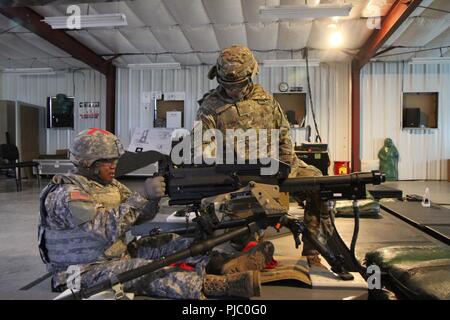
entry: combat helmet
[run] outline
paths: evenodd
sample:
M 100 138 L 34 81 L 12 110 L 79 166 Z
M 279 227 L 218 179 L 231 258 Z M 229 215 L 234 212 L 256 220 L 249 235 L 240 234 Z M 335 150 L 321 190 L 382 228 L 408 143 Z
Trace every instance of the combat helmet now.
M 259 69 L 258 63 L 250 49 L 246 47 L 238 45 L 234 45 L 223 50 L 218 57 L 216 65 L 212 67 L 208 74 L 208 78 L 212 80 L 217 76 L 217 80 L 220 84 L 231 85 L 237 85 L 249 81 L 252 77 L 258 73 Z
M 77 166 L 87 168 L 91 167 L 94 162 L 101 159 L 116 159 L 124 154 L 124 149 L 122 144 L 118 138 L 113 134 L 107 131 L 97 128 L 91 128 L 82 131 L 76 136 L 70 148 L 70 160 Z

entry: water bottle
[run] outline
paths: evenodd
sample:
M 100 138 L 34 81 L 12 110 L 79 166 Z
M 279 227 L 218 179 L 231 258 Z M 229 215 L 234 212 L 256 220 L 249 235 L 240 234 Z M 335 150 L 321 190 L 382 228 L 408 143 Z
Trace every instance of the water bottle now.
M 428 186 L 425 190 L 425 193 L 422 200 L 422 206 L 425 207 L 429 207 L 427 208 L 431 207 L 430 194 L 430 193 Z

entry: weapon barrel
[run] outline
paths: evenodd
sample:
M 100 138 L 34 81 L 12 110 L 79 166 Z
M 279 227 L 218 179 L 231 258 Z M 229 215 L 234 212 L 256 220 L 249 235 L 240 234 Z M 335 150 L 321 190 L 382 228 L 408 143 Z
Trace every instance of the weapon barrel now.
M 329 186 L 348 185 L 348 187 L 370 184 L 378 185 L 385 181 L 385 176 L 378 171 L 373 171 L 371 172 L 357 173 L 353 173 L 349 175 L 335 176 L 304 177 L 298 178 L 290 178 L 283 181 L 280 185 L 280 191 L 285 192 L 297 192 L 302 190 L 313 189 L 319 189 L 324 186 Z
M 209 239 L 193 245 L 191 247 L 168 256 L 164 259 L 158 260 L 132 270 L 126 271 L 116 276 L 117 282 L 122 283 L 127 282 L 162 268 L 186 258 L 204 253 L 218 245 L 231 240 L 237 237 L 240 237 L 256 231 L 258 227 L 257 227 L 256 223 L 252 222 L 246 226 L 233 231 L 228 232 L 215 238 Z M 110 280 L 106 280 L 86 289 L 83 289 L 81 293 L 81 297 L 86 298 L 97 293 L 110 289 L 114 283 Z
M 214 230 L 227 229 L 233 228 L 245 225 L 249 223 L 249 220 L 245 219 L 239 219 L 237 220 L 223 221 L 214 226 Z M 166 231 L 163 232 L 165 233 L 175 233 L 181 235 L 192 233 L 198 230 L 198 229 L 194 224 L 193 226 L 189 226 L 184 228 L 171 229 Z

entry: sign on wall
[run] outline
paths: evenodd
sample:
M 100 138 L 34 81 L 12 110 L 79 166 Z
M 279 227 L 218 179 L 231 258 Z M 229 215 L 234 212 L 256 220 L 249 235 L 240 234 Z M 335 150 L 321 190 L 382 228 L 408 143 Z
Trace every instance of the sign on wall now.
M 80 102 L 79 105 L 79 118 L 82 119 L 98 119 L 100 114 L 100 102 Z
M 173 129 L 153 128 L 136 128 L 132 137 L 130 144 L 127 149 L 131 152 L 142 152 L 152 150 L 158 151 L 158 152 L 169 155 L 170 154 L 172 145 L 171 144 Z

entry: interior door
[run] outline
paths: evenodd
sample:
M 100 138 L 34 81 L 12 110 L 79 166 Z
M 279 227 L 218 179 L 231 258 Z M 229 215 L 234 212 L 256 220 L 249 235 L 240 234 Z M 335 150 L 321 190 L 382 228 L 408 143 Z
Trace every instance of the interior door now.
M 21 141 L 20 146 L 20 153 L 21 161 L 30 161 L 39 157 L 39 112 L 38 108 L 28 106 L 24 105 L 20 105 L 20 137 Z M 32 168 L 25 168 L 23 172 L 27 178 L 32 178 Z

